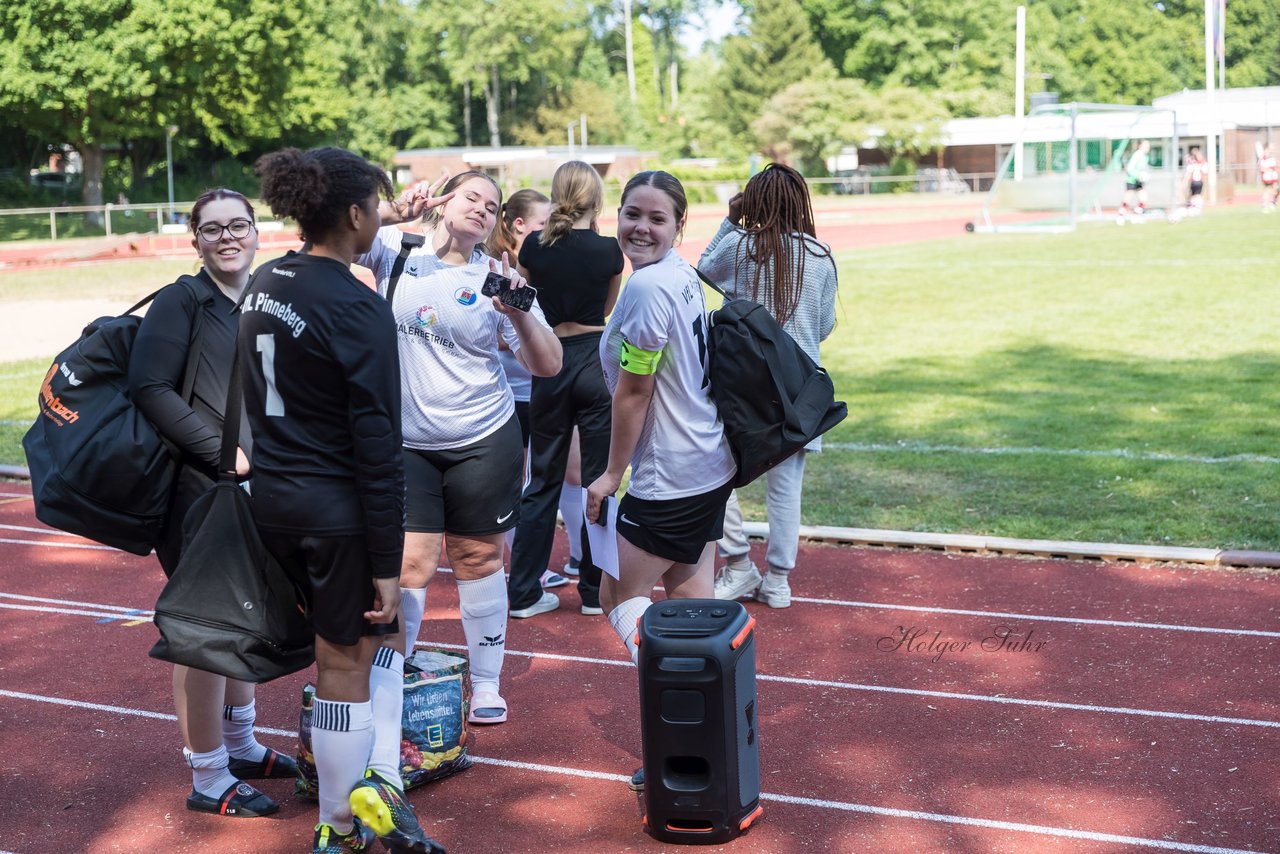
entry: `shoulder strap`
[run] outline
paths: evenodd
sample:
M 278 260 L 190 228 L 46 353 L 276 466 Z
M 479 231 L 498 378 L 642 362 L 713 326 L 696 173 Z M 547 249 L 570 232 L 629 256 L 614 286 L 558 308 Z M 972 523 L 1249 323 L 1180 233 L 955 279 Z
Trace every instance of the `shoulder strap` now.
M 203 283 L 195 276 L 183 275 L 178 279 L 178 283 L 186 287 L 196 301 L 196 306 L 188 348 L 188 355 L 181 388 L 182 399 L 189 403 L 191 399 L 203 341 L 203 307 L 204 299 L 196 288 L 203 287 Z
M 235 482 L 236 451 L 238 446 L 242 400 L 242 380 L 240 366 L 239 345 L 234 350 L 223 420 L 222 442 L 218 467 L 218 480 Z
M 694 271 L 703 282 L 726 299 L 735 299 L 726 292 L 707 277 L 697 268 L 693 267 Z
M 408 257 L 412 250 L 425 244 L 425 235 L 410 233 L 402 233 L 401 237 L 402 241 L 400 249 L 391 271 L 386 294 L 386 299 L 389 305 L 392 304 L 393 298 Z

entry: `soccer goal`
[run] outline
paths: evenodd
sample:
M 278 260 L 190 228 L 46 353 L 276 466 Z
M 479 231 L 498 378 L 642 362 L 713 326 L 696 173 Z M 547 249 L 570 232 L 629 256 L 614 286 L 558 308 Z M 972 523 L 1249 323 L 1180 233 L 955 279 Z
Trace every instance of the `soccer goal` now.
M 1179 138 L 1175 111 L 1171 109 L 1080 103 L 1036 105 L 1024 120 L 1017 140 L 1006 147 L 999 170 L 972 230 L 987 233 L 1059 233 L 1073 231 L 1081 221 L 1113 217 L 1124 196 L 1126 160 L 1140 140 L 1150 141 L 1149 166 L 1146 184 L 1149 213 L 1159 216 L 1178 205 L 1179 179 Z

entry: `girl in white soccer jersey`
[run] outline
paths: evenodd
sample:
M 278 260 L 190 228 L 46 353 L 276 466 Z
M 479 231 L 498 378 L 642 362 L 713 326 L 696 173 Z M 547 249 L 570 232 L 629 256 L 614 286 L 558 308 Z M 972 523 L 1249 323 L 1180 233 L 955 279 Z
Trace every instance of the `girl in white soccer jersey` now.
M 505 644 L 508 603 L 503 563 L 504 533 L 516 525 L 523 475 L 523 443 L 511 390 L 499 361 L 498 340 L 502 339 L 534 376 L 554 376 L 561 368 L 561 347 L 535 303 L 529 312 L 515 310 L 480 292 L 491 269 L 511 278 L 517 288 L 525 284 L 504 254 L 501 263 L 482 254 L 482 244 L 493 229 L 501 206 L 501 190 L 484 172 L 464 172 L 448 180 L 443 189 L 447 201 L 427 210 L 424 220 L 426 243 L 410 252 L 392 302 L 401 362 L 402 427 L 405 447 L 406 529 L 401 581 L 407 653 L 413 650 L 425 605 L 426 588 L 434 576 L 446 532 L 451 566 L 458 586 L 462 623 L 469 651 L 472 692 L 470 722 L 497 724 L 507 720 L 507 704 L 498 691 Z M 401 248 L 402 232 L 394 226 L 380 228 L 370 251 L 355 260 L 374 271 L 379 292 L 386 295 L 391 270 Z M 393 209 L 382 207 L 384 224 L 399 213 L 416 214 L 427 204 L 424 197 L 406 194 Z
M 636 174 L 624 188 L 618 226 L 618 241 L 635 270 L 622 292 L 600 345 L 600 354 L 613 400 L 611 444 L 607 469 L 588 489 L 588 518 L 597 521 L 604 498 L 616 492 L 628 463 L 633 470 L 626 494 L 620 503 L 617 524 L 620 579 L 602 578 L 601 601 L 618 636 L 636 661 L 635 630 L 637 619 L 649 605 L 652 588 L 662 579 L 668 598 L 712 598 L 714 542 L 721 536 L 726 501 L 736 470 L 717 410 L 709 395 L 706 341 L 706 306 L 702 287 L 693 268 L 672 249 L 683 224 L 688 203 L 679 181 L 666 172 L 650 171 Z

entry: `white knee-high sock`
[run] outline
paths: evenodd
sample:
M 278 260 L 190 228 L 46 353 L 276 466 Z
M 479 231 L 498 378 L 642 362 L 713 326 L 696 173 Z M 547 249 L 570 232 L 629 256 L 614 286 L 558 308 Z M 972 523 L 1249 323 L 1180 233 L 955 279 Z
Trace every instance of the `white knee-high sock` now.
M 370 676 L 370 697 L 373 732 L 373 743 L 368 767 L 403 788 L 400 773 L 400 749 L 401 745 L 404 675 L 404 656 L 397 650 L 383 645 L 376 653 Z
M 371 702 L 353 703 L 324 700 L 316 696 L 313 707 L 312 745 L 315 756 L 319 788 L 319 820 L 341 832 L 348 832 L 353 825 L 349 801 L 350 790 L 361 780 L 367 767 L 373 742 Z
M 225 746 L 220 746 L 213 751 L 202 753 L 194 753 L 187 748 L 183 749 L 184 757 L 193 770 L 193 790 L 210 798 L 219 799 L 225 791 L 239 782 L 228 770 L 228 754 Z
M 638 663 L 638 646 L 636 642 L 636 637 L 638 629 L 638 621 L 650 605 L 652 601 L 646 597 L 633 597 L 622 602 L 609 613 L 609 622 L 627 649 L 633 663 Z
M 266 756 L 266 748 L 257 741 L 254 731 L 254 725 L 256 718 L 256 700 L 252 699 L 245 705 L 241 706 L 224 705 L 222 727 L 223 743 L 232 758 L 260 761 Z
M 406 658 L 411 656 L 414 651 L 425 609 L 426 588 L 401 588 L 401 595 L 400 616 L 405 635 L 405 646 L 403 654 Z
M 581 534 L 584 516 L 581 501 L 582 487 L 564 484 L 561 490 L 559 502 L 559 508 L 564 521 L 568 538 L 570 556 L 575 560 L 580 560 L 582 556 Z
M 501 569 L 491 575 L 472 581 L 457 581 L 461 619 L 470 659 L 470 677 L 474 691 L 489 690 L 498 693 L 500 676 L 505 649 L 505 637 L 508 615 L 508 600 L 506 583 Z

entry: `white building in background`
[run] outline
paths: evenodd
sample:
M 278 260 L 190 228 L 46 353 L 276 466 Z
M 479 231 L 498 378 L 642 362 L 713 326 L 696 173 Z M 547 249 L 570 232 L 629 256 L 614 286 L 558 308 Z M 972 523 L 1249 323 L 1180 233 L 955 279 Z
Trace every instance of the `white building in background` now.
M 1191 145 L 1203 147 L 1211 128 L 1218 139 L 1218 160 L 1226 177 L 1246 186 L 1257 182 L 1255 142 L 1280 142 L 1280 87 L 1255 87 L 1215 91 L 1211 108 L 1205 90 L 1186 90 L 1154 99 L 1152 107 L 1176 112 L 1178 148 L 1176 165 L 1180 167 Z M 1025 127 L 1013 116 L 954 119 L 943 125 L 944 145 L 939 164 L 962 174 L 990 174 L 998 170 Z M 1082 147 L 1078 153 L 1080 168 L 1100 168 L 1110 148 L 1104 142 L 1140 138 L 1148 129 L 1153 139 L 1152 165 L 1165 165 L 1170 159 L 1159 140 L 1172 137 L 1166 123 L 1153 114 L 1141 120 L 1137 113 L 1111 112 L 1083 116 L 1076 133 Z M 1066 171 L 1061 155 L 1040 166 L 1046 171 Z M 1024 142 L 1045 142 L 1034 129 L 1024 138 Z M 935 165 L 935 159 L 927 157 L 923 165 Z

